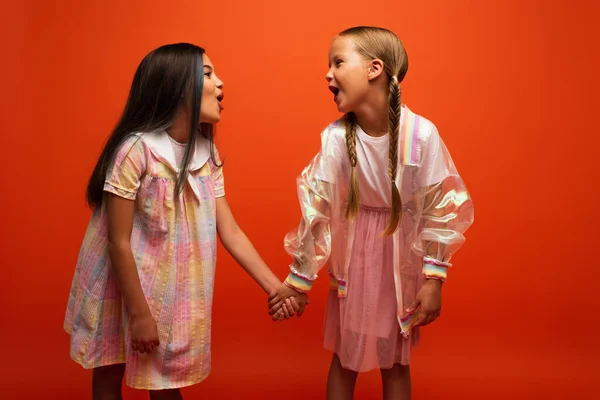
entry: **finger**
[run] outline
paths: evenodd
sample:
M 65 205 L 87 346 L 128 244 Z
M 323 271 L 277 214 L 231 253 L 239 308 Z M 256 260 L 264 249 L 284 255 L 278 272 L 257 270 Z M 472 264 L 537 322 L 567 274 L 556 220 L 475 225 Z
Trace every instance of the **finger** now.
M 295 297 L 293 297 L 289 298 L 290 301 L 293 309 L 294 311 L 298 311 L 300 307 Z
M 295 312 L 295 310 L 293 306 L 292 307 L 292 303 L 291 299 L 293 299 L 293 296 L 290 300 L 290 298 L 286 299 L 284 306 L 286 311 L 288 315 L 289 313 L 289 317 L 294 316 Z
M 278 321 L 280 320 L 282 315 L 283 315 L 283 310 L 279 309 L 277 310 L 272 315 L 273 322 L 274 321 Z
M 279 321 L 283 321 L 285 316 L 284 314 L 284 310 L 282 309 L 281 308 L 278 312 L 278 319 Z
M 289 319 L 290 318 L 290 314 L 286 303 L 283 304 L 282 309 L 284 316 L 285 319 Z
M 271 299 L 269 303 L 273 306 L 273 305 L 283 301 L 284 299 L 281 295 L 277 294 L 273 299 Z
M 277 311 L 283 304 L 284 301 L 282 300 L 275 303 L 271 303 L 270 313 Z
M 410 314 L 414 313 L 419 307 L 420 305 L 420 300 L 415 300 L 415 302 L 410 306 L 406 309 L 406 312 Z
M 138 351 L 139 349 L 139 345 L 137 341 L 132 341 L 131 343 L 131 347 L 134 351 Z
M 149 353 L 151 352 L 151 348 L 150 343 L 145 341 L 141 341 L 139 345 L 139 349 L 141 353 Z
M 427 311 L 424 315 L 422 326 L 425 326 L 429 324 L 433 321 L 433 314 L 431 311 Z
M 146 351 L 146 353 L 150 354 L 151 352 L 152 354 L 153 349 L 153 345 L 149 342 L 147 342 L 144 347 Z
M 277 312 L 278 313 L 274 313 L 271 317 L 273 321 L 279 321 L 279 313 Z
M 269 311 L 269 315 L 273 315 L 282 307 L 283 303 L 283 301 L 281 302 L 279 302 L 272 306 Z

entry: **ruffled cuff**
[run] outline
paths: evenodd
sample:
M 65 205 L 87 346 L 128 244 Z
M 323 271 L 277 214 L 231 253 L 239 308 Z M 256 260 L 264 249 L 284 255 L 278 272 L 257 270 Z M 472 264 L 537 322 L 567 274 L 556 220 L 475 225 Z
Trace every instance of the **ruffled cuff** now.
M 332 272 L 329 272 L 330 280 L 330 289 L 338 292 L 338 297 L 346 297 L 347 293 L 347 285 L 346 280 L 337 278 Z
M 423 275 L 425 279 L 434 279 L 438 280 L 442 282 L 446 282 L 447 276 L 447 269 L 452 265 L 449 263 L 440 261 L 429 257 L 425 257 L 423 261 Z
M 317 276 L 312 277 L 312 278 L 305 275 L 297 271 L 292 267 L 290 273 L 285 280 L 284 284 L 292 288 L 301 293 L 306 293 L 310 291 Z

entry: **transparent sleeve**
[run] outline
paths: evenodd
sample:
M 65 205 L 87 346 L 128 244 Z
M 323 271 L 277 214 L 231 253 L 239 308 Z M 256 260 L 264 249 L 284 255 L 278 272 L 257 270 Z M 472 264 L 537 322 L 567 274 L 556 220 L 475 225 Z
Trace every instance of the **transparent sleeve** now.
M 331 253 L 331 209 L 335 178 L 335 157 L 329 153 L 326 137 L 324 138 L 321 150 L 305 168 L 297 179 L 297 192 L 301 213 L 301 219 L 298 226 L 286 235 L 284 241 L 285 251 L 293 258 L 289 274 L 284 283 L 300 292 L 309 292 L 318 273 L 327 262 Z
M 419 198 L 422 199 L 422 213 L 417 237 L 413 247 L 419 255 L 423 256 L 423 274 L 426 279 L 437 279 L 446 282 L 448 268 L 453 265 L 449 262 L 453 256 L 465 243 L 465 233 L 474 221 L 474 210 L 472 200 L 464 182 L 458 173 L 451 157 L 435 126 L 432 126 L 432 130 L 425 146 L 419 176 L 420 194 Z

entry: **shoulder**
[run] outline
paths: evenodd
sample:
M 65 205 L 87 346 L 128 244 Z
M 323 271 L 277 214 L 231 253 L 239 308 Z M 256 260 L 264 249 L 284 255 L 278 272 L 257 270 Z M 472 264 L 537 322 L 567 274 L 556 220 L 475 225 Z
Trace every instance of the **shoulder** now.
M 403 120 L 404 130 L 412 136 L 414 140 L 421 144 L 426 144 L 432 136 L 438 135 L 437 127 L 432 121 L 424 116 L 417 113 L 405 106 L 403 110 L 405 114 Z
M 345 123 L 345 119 L 342 117 L 337 120 L 330 123 L 323 129 L 321 134 L 322 138 L 345 138 L 346 127 Z
M 137 149 L 135 150 L 146 148 L 146 143 L 144 142 L 142 134 L 129 134 L 123 138 L 119 146 L 119 149 L 122 150 Z
M 405 165 L 420 165 L 423 157 L 429 147 L 436 144 L 438 136 L 437 128 L 433 122 L 427 118 L 414 112 L 406 106 L 403 106 L 402 113 L 403 111 L 401 126 L 401 130 L 399 140 L 399 154 L 400 162 Z
M 327 125 L 321 132 L 321 145 L 322 151 L 332 153 L 332 154 L 337 152 L 336 149 L 345 148 L 346 132 L 346 127 L 344 118 L 343 117 Z
M 120 163 L 126 159 L 137 161 L 144 161 L 147 148 L 147 144 L 143 141 L 142 137 L 135 134 L 129 134 L 123 138 L 118 145 L 114 154 L 114 158 L 116 163 Z

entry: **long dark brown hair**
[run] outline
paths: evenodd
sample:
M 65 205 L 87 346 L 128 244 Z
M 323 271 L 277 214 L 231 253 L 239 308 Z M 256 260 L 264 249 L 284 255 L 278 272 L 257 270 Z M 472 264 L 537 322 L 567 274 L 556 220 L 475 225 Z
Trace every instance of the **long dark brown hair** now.
M 120 119 L 107 141 L 98 160 L 88 183 L 86 195 L 88 205 L 92 208 L 100 207 L 103 200 L 103 188 L 106 175 L 114 160 L 115 154 L 122 143 L 130 134 L 160 131 L 168 128 L 189 100 L 191 110 L 190 133 L 183 159 L 182 159 L 175 189 L 176 195 L 182 191 L 189 173 L 189 164 L 194 154 L 197 135 L 200 134 L 210 141 L 211 160 L 216 164 L 213 146 L 213 125 L 202 123 L 199 129 L 200 110 L 204 78 L 202 57 L 205 52 L 203 48 L 187 43 L 177 43 L 162 46 L 147 54 L 138 66 L 133 79 L 126 104 Z
M 400 39 L 391 31 L 383 28 L 364 26 L 357 26 L 345 30 L 338 35 L 352 39 L 358 52 L 364 59 L 369 60 L 379 59 L 383 61 L 384 69 L 389 85 L 388 115 L 389 119 L 389 168 L 388 173 L 392 186 L 392 206 L 390 220 L 385 232 L 386 235 L 392 235 L 398 227 L 402 217 L 402 201 L 395 181 L 397 172 L 399 128 L 401 113 L 401 91 L 400 84 L 408 71 L 408 56 Z M 353 219 L 357 214 L 359 207 L 359 193 L 356 175 L 357 156 L 356 151 L 356 119 L 353 113 L 347 113 L 346 118 L 346 142 L 350 162 L 352 167 L 346 216 Z

